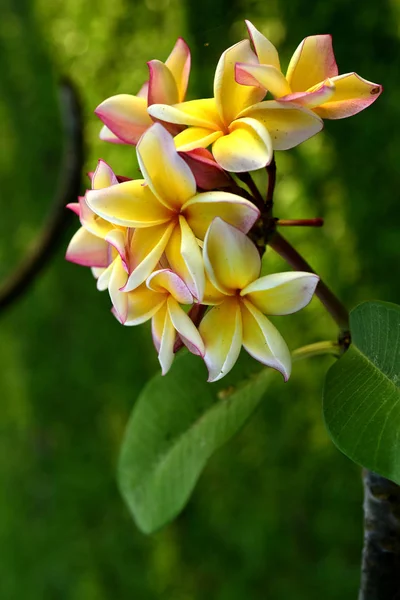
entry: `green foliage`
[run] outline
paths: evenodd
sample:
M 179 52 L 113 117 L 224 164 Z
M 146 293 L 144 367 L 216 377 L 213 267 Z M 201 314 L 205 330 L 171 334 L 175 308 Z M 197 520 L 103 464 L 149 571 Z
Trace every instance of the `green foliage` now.
M 400 484 L 400 386 L 400 307 L 394 304 L 375 301 L 362 303 L 350 313 L 350 324 L 352 339 L 351 347 L 336 364 L 332 366 L 327 375 L 324 394 L 324 415 L 327 426 L 334 442 L 344 453 L 357 463 Z
M 256 414 L 235 438 L 219 450 L 207 466 L 186 510 L 174 523 L 151 537 L 143 536 L 134 526 L 115 485 L 115 465 L 131 406 L 158 366 L 147 329 L 121 327 L 109 314 L 109 298 L 97 292 L 89 271 L 63 261 L 65 248 L 77 225 L 71 227 L 52 263 L 22 300 L 2 317 L 0 331 L 0 457 L 0 597 L 9 600 L 95 600 L 135 598 L 142 600 L 233 600 L 271 598 L 282 600 L 333 600 L 357 597 L 362 531 L 362 491 L 358 468 L 338 452 L 327 436 L 320 414 L 321 376 L 330 358 L 315 359 L 296 367 L 288 385 L 276 376 Z M 210 93 L 218 52 L 246 35 L 242 18 L 249 18 L 273 39 L 288 59 L 306 34 L 332 33 L 341 73 L 355 70 L 368 79 L 384 83 L 385 91 L 374 107 L 351 119 L 325 123 L 325 131 L 294 151 L 278 153 L 277 217 L 283 218 L 323 216 L 326 224 L 321 230 L 292 229 L 287 236 L 341 298 L 351 305 L 373 295 L 395 301 L 400 293 L 397 276 L 399 204 L 397 198 L 400 151 L 400 100 L 398 76 L 400 1 L 365 2 L 352 11 L 343 0 L 316 3 L 312 10 L 304 10 L 304 0 L 277 0 L 227 3 L 201 3 L 177 0 L 99 0 L 96 5 L 80 0 L 5 0 L 0 21 L 0 108 L 2 128 L 0 143 L 1 206 L 0 275 L 8 275 L 30 247 L 50 207 L 61 156 L 61 133 L 53 77 L 66 72 L 78 85 L 83 105 L 88 156 L 85 170 L 91 170 L 100 156 L 121 174 L 137 176 L 135 153 L 130 147 L 108 145 L 98 140 L 99 121 L 93 114 L 94 106 L 113 93 L 135 93 L 147 76 L 146 61 L 153 58 L 165 59 L 179 34 L 196 46 L 188 98 Z M 300 314 L 276 320 L 291 348 L 335 335 L 335 328 L 316 300 Z M 270 251 L 266 261 L 266 271 L 285 268 Z
M 178 359 L 170 373 L 163 378 L 159 373 L 146 385 L 137 402 L 127 428 L 120 461 L 119 478 L 122 491 L 138 525 L 144 532 L 151 533 L 175 517 L 186 503 L 200 474 L 211 455 L 237 432 L 258 406 L 273 375 L 272 369 L 261 368 L 246 355 L 242 354 L 241 360 L 231 375 L 214 384 L 207 384 L 205 366 L 194 355 L 186 354 Z

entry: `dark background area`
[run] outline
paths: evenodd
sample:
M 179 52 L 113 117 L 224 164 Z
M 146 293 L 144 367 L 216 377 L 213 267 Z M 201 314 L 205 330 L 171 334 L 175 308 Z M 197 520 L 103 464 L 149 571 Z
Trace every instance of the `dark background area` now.
M 158 368 L 147 327 L 122 328 L 110 314 L 107 294 L 97 292 L 89 270 L 64 262 L 66 244 L 79 224 L 73 223 L 51 263 L 22 300 L 0 315 L 0 597 L 5 600 L 99 600 L 136 598 L 142 600 L 255 600 L 267 598 L 283 600 L 356 599 L 362 538 L 362 491 L 360 470 L 337 451 L 327 436 L 321 414 L 321 393 L 330 358 L 318 358 L 296 365 L 290 382 L 284 385 L 276 378 L 256 416 L 208 465 L 187 508 L 175 523 L 146 538 L 136 528 L 117 490 L 115 475 L 118 454 L 127 418 L 142 386 Z M 222 50 L 246 36 L 243 18 L 248 18 L 280 48 L 283 66 L 304 36 L 331 32 L 340 73 L 353 71 L 384 86 L 384 93 L 372 107 L 351 119 L 327 122 L 323 132 L 295 150 L 278 154 L 277 216 L 287 218 L 325 217 L 324 229 L 288 231 L 288 237 L 350 308 L 366 298 L 399 302 L 399 244 L 400 96 L 399 61 L 400 1 L 372 2 L 276 0 L 267 1 L 209 0 L 84 1 L 80 0 L 2 0 L 0 27 L 0 199 L 0 281 L 13 272 L 38 235 L 50 207 L 60 169 L 63 138 L 57 96 L 57 82 L 64 73 L 76 83 L 83 104 L 87 155 L 85 170 L 93 170 L 99 157 L 108 161 L 117 173 L 136 177 L 137 165 L 133 147 L 108 145 L 97 138 L 100 125 L 92 111 L 105 98 L 120 92 L 136 93 L 147 76 L 146 61 L 155 58 L 165 60 L 179 35 L 191 45 L 193 62 L 188 98 L 211 95 L 214 69 Z M 335 327 L 316 299 L 301 313 L 279 320 L 279 327 L 291 347 L 336 337 Z M 270 254 L 271 272 L 283 264 Z

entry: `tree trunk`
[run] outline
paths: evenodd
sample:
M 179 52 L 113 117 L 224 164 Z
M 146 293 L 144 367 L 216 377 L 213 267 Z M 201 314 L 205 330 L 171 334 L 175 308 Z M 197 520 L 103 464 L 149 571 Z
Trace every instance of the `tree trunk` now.
M 361 582 L 359 600 L 400 600 L 400 487 L 394 483 L 372 472 L 365 470 L 363 474 L 364 482 L 364 528 L 365 526 Z

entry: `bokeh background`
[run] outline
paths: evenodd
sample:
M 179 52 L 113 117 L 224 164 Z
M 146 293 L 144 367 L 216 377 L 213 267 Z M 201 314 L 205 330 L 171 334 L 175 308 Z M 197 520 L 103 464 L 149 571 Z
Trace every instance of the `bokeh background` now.
M 21 300 L 0 315 L 0 597 L 5 600 L 128 600 L 259 600 L 327 600 L 356 598 L 362 537 L 362 488 L 359 468 L 340 454 L 329 440 L 321 417 L 321 391 L 329 357 L 298 364 L 286 386 L 276 379 L 257 414 L 237 436 L 210 461 L 187 508 L 175 522 L 148 538 L 138 531 L 118 492 L 114 473 L 126 421 L 143 384 L 159 369 L 146 327 L 124 329 L 111 316 L 108 296 L 97 292 L 89 270 L 64 262 L 65 247 L 78 224 L 69 229 L 50 265 Z M 92 170 L 101 156 L 119 173 L 135 177 L 137 168 L 134 148 L 108 145 L 98 140 L 99 123 L 93 113 L 95 106 L 113 93 L 135 93 L 146 78 L 146 60 L 166 58 L 179 35 L 185 37 L 192 48 L 193 64 L 189 97 L 211 95 L 214 68 L 223 49 L 246 36 L 243 18 L 248 18 L 279 46 L 284 65 L 305 35 L 331 32 L 340 72 L 354 71 L 385 86 L 384 94 L 370 109 L 348 120 L 327 122 L 324 132 L 297 149 L 278 155 L 277 216 L 284 218 L 325 217 L 324 229 L 284 232 L 350 307 L 367 298 L 399 302 L 400 78 L 400 1 L 392 0 L 352 2 L 345 0 L 268 0 L 96 0 L 1 0 L 0 39 L 0 199 L 0 282 L 7 277 L 31 247 L 50 209 L 60 167 L 63 138 L 56 87 L 61 75 L 68 75 L 78 88 L 85 115 L 86 170 Z M 301 313 L 278 322 L 291 347 L 336 336 L 335 326 L 316 300 Z M 270 254 L 271 270 L 282 264 Z

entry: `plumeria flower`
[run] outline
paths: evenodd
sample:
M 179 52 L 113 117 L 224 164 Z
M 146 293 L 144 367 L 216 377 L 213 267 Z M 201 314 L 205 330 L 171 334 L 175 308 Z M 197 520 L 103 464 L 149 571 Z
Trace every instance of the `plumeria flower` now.
M 162 369 L 163 375 L 167 373 L 173 361 L 174 355 L 174 350 L 177 334 L 190 351 L 194 354 L 204 356 L 204 344 L 196 327 L 181 305 L 193 305 L 193 297 L 188 288 L 180 277 L 170 269 L 161 269 L 152 273 L 145 283 L 126 295 L 129 304 L 127 317 L 124 323 L 126 325 L 138 325 L 152 318 L 152 335 Z
M 297 48 L 291 59 L 285 76 L 281 70 L 278 52 L 271 42 L 256 29 L 250 22 L 246 22 L 260 65 L 239 60 L 236 66 L 236 79 L 239 83 L 250 86 L 259 85 L 262 89 L 267 90 L 281 102 L 295 103 L 313 110 L 322 118 L 331 119 L 338 119 L 352 116 L 372 104 L 382 92 L 382 86 L 366 80 L 355 73 L 339 74 L 332 46 L 332 39 L 330 35 L 316 35 L 305 38 Z
M 233 46 L 223 53 L 217 66 L 214 81 L 214 98 L 195 100 L 169 106 L 165 104 L 154 104 L 147 109 L 151 116 L 166 122 L 189 126 L 175 137 L 175 143 L 178 150 L 187 151 L 210 146 L 215 159 L 224 170 L 234 172 L 247 172 L 264 167 L 272 161 L 273 150 L 284 150 L 296 146 L 321 130 L 323 126 L 322 122 L 312 111 L 286 103 L 280 103 L 273 101 L 260 102 L 265 95 L 265 90 L 258 86 L 242 86 L 235 81 L 235 63 L 258 63 L 257 58 L 251 49 L 249 40 L 244 40 Z
M 164 253 L 172 270 L 182 278 L 197 301 L 201 302 L 205 283 L 204 266 L 198 240 L 203 240 L 208 227 L 214 218 L 218 215 L 247 234 L 259 216 L 259 211 L 253 204 L 240 196 L 220 191 L 197 193 L 194 175 L 186 163 L 176 150 L 172 136 L 159 124 L 154 124 L 142 137 L 137 147 L 138 160 L 144 179 L 125 182 L 106 188 L 89 191 L 86 196 L 87 203 L 94 213 L 116 226 L 134 228 L 130 249 L 130 275 L 124 290 L 131 291 L 143 283 L 156 267 Z
M 133 232 L 129 229 L 117 226 L 101 218 L 92 211 L 86 201 L 86 197 L 80 197 L 78 202 L 67 205 L 79 216 L 82 226 L 75 234 L 68 245 L 65 259 L 78 264 L 91 267 L 93 274 L 97 280 L 97 288 L 102 291 L 108 288 L 115 311 L 122 322 L 127 318 L 128 302 L 125 294 L 119 290 L 127 283 L 129 268 L 129 249 Z M 99 159 L 97 168 L 91 179 L 92 190 L 96 190 L 118 185 L 118 179 L 108 164 Z
M 209 373 L 208 381 L 213 382 L 222 378 L 232 369 L 239 355 L 242 345 L 256 360 L 281 372 L 285 380 L 289 378 L 291 370 L 291 358 L 289 350 L 281 335 L 265 315 L 286 315 L 298 311 L 310 302 L 319 279 L 317 275 L 304 272 L 292 272 L 269 275 L 259 278 L 261 267 L 261 259 L 255 246 L 244 233 L 216 217 L 205 236 L 203 252 L 206 271 L 211 284 L 215 289 L 211 302 L 215 304 L 204 317 L 200 324 L 199 331 L 205 345 L 205 360 Z
M 183 39 L 179 38 L 165 63 L 158 60 L 152 60 L 148 62 L 149 74 L 149 81 L 144 84 L 137 95 L 123 94 L 118 94 L 107 99 L 96 108 L 95 113 L 104 124 L 99 137 L 106 141 L 136 145 L 142 135 L 154 122 L 147 112 L 147 107 L 155 103 L 175 104 L 184 100 L 187 89 L 191 61 L 189 48 Z

